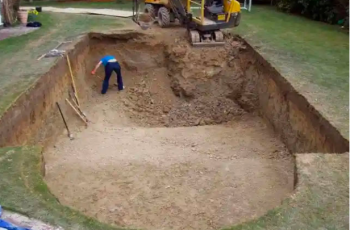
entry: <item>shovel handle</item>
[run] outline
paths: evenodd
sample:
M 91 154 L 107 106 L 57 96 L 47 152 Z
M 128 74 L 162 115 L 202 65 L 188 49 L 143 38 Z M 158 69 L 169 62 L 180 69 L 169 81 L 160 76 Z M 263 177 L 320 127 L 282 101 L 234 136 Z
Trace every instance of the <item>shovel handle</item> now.
M 58 106 L 59 111 L 64 123 L 66 128 L 68 132 L 68 136 L 70 136 L 70 132 L 67 124 L 63 114 L 61 110 L 60 106 L 58 102 L 56 102 L 57 108 Z

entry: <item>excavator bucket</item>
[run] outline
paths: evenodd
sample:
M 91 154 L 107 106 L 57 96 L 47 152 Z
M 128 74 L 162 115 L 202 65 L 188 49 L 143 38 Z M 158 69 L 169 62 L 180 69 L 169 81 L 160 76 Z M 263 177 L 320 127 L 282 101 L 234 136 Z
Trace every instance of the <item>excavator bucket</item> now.
M 143 14 L 139 14 L 138 21 L 139 26 L 144 30 L 148 29 L 149 28 L 153 25 L 155 21 L 150 14 L 146 13 L 141 13 Z
M 152 26 L 154 22 L 154 19 L 147 13 L 140 13 L 140 9 L 141 10 L 139 3 L 140 4 L 139 0 L 133 0 L 133 4 L 132 11 L 133 11 L 132 20 L 137 24 L 144 30 L 146 30 Z
M 144 30 L 146 30 L 150 28 L 151 26 L 151 24 L 150 23 L 146 23 L 139 21 L 138 25 Z

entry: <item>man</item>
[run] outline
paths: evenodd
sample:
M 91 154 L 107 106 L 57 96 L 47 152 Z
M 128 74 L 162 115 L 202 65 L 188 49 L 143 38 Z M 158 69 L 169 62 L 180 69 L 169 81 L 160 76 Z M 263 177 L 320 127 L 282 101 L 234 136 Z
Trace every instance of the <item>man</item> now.
M 105 77 L 103 82 L 102 87 L 101 93 L 104 94 L 107 92 L 109 85 L 109 80 L 111 76 L 113 71 L 115 71 L 117 75 L 117 82 L 118 90 L 120 91 L 124 89 L 121 72 L 121 68 L 115 57 L 110 55 L 106 55 L 101 59 L 92 71 L 91 73 L 94 75 L 101 64 L 103 64 L 105 69 Z

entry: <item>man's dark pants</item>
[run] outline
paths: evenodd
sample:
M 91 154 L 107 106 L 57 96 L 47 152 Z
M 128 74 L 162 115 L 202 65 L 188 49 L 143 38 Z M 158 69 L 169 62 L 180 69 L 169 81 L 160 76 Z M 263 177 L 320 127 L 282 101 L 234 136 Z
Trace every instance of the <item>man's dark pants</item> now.
M 119 90 L 123 90 L 123 84 L 121 72 L 121 68 L 118 62 L 109 62 L 105 67 L 105 78 L 103 82 L 102 89 L 101 93 L 104 94 L 107 92 L 109 85 L 109 80 L 114 70 L 116 72 L 117 76 L 118 91 Z

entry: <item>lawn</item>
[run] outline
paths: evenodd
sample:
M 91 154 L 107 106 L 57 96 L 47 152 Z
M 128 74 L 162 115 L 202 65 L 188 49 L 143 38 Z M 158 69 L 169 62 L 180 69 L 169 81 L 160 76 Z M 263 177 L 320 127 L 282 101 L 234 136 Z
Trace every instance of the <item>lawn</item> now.
M 285 77 L 289 80 L 296 89 L 300 92 L 334 125 L 338 128 L 345 137 L 348 137 L 349 131 L 349 121 L 348 117 L 349 109 L 349 35 L 337 26 L 330 25 L 314 21 L 301 17 L 289 15 L 275 10 L 274 8 L 262 6 L 253 6 L 251 13 L 244 12 L 242 19 L 241 25 L 233 30 L 244 38 L 251 44 Z
M 337 27 L 278 12 L 269 7 L 253 6 L 252 13 L 244 12 L 241 25 L 233 30 L 243 37 L 277 68 L 307 99 L 346 135 L 348 131 L 349 43 L 349 36 Z M 348 155 L 296 154 L 299 183 L 296 194 L 284 202 L 281 207 L 274 209 L 259 219 L 228 229 L 237 230 L 270 229 L 274 230 L 287 229 L 348 229 L 349 208 L 348 203 L 349 196 L 348 192 Z M 0 41 L 0 68 L 3 72 L 0 76 L 0 115 L 45 72 L 55 63 L 57 59 L 45 59 L 37 61 L 37 57 L 55 47 L 59 42 L 71 39 L 82 33 L 93 30 L 98 31 L 119 28 L 130 21 L 108 17 L 83 15 L 42 13 L 37 20 L 44 24 L 41 29 L 33 33 Z M 68 229 L 113 229 L 68 208 L 61 206 L 50 193 L 41 176 L 41 149 L 36 147 L 0 148 L 0 202 L 4 207 L 53 224 L 60 225 Z M 55 3 L 54 7 L 59 4 L 63 7 L 83 7 L 125 9 L 129 4 L 101 3 Z M 53 5 L 47 2 L 40 5 Z
M 345 230 L 349 229 L 349 169 L 349 154 L 340 154 L 336 155 L 330 154 L 313 154 L 296 154 L 296 158 L 298 181 L 298 186 L 294 195 L 290 198 L 284 201 L 280 207 L 270 211 L 264 216 L 256 220 L 226 229 L 227 230 L 322 230 Z
M 300 229 L 304 230 L 325 229 L 344 230 L 349 229 L 348 219 L 349 215 L 349 192 L 348 188 L 349 178 L 348 154 L 297 154 L 296 159 L 298 179 L 298 187 L 295 194 L 284 202 L 280 207 L 270 211 L 264 216 L 257 219 L 237 226 L 226 228 L 226 230 L 291 230 Z M 62 206 L 50 192 L 41 175 L 42 164 L 41 157 L 41 148 L 35 147 L 9 147 L 0 149 L 0 201 L 4 208 L 56 225 L 69 229 L 95 230 L 99 229 L 110 230 L 118 230 L 118 228 L 106 225 L 99 222 L 67 207 Z
M 0 148 L 0 201 L 2 206 L 6 209 L 20 213 L 33 218 L 36 218 L 56 226 L 60 226 L 68 230 L 118 230 L 122 230 L 119 228 L 100 223 L 93 219 L 85 216 L 69 208 L 62 206 L 54 196 L 50 192 L 42 177 L 41 147 L 23 147 L 16 147 Z
M 116 29 L 122 27 L 124 24 L 129 22 L 129 20 L 117 20 L 111 17 L 65 14 L 55 14 L 41 13 L 37 19 L 43 24 L 42 28 L 34 32 L 19 37 L 11 38 L 0 41 L 0 68 L 2 72 L 0 76 L 0 117 L 23 92 L 27 89 L 44 73 L 56 62 L 57 58 L 50 58 L 37 61 L 38 57 L 52 49 L 62 41 L 69 40 L 82 33 L 94 30 L 99 31 L 109 29 Z

